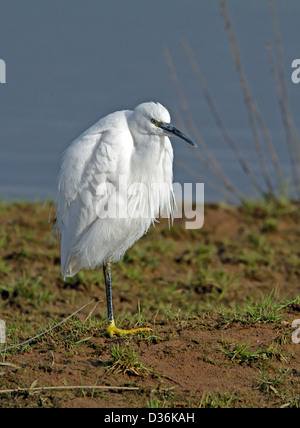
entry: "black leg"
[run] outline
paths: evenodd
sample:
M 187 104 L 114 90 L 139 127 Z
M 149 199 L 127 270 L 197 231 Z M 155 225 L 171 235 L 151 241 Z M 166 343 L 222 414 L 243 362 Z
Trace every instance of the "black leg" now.
M 107 304 L 107 308 L 109 323 L 111 323 L 114 319 L 113 309 L 112 294 L 111 274 L 111 262 L 107 261 L 104 265 L 103 263 L 103 271 L 105 280 L 106 290 Z
M 148 332 L 152 330 L 148 328 L 139 328 L 127 330 L 117 328 L 115 324 L 114 317 L 113 308 L 112 295 L 111 272 L 111 263 L 112 262 L 108 261 L 103 265 L 103 269 L 106 287 L 107 304 L 108 320 L 109 320 L 107 329 L 105 334 L 111 337 L 115 336 L 120 337 L 128 335 L 136 334 L 142 332 Z

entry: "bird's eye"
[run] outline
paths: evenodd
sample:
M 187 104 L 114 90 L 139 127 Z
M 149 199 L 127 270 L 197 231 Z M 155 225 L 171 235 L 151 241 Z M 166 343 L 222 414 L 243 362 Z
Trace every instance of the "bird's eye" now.
M 160 122 L 154 119 L 151 119 L 151 121 L 154 125 L 158 127 L 159 123 Z

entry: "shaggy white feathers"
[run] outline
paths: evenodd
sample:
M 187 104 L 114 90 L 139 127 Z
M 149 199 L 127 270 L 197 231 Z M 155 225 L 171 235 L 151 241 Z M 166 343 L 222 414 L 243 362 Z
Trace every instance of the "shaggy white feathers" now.
M 58 208 L 56 227 L 61 236 L 61 261 L 63 277 L 74 276 L 81 268 L 95 268 L 109 260 L 115 262 L 121 259 L 124 254 L 141 236 L 145 234 L 158 215 L 163 212 L 172 217 L 174 208 L 174 198 L 172 186 L 172 178 L 173 150 L 169 139 L 163 129 L 153 124 L 152 119 L 165 124 L 170 123 L 170 114 L 161 104 L 151 102 L 139 105 L 132 111 L 127 110 L 113 113 L 100 120 L 75 140 L 64 154 L 60 172 L 57 198 Z

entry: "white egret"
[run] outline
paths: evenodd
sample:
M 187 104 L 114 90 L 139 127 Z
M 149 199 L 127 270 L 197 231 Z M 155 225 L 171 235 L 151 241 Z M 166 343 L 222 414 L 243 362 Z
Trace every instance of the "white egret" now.
M 172 186 L 173 172 L 173 150 L 168 136 L 176 136 L 195 146 L 193 142 L 170 123 L 170 114 L 160 103 L 148 102 L 139 105 L 133 110 L 117 111 L 101 119 L 76 139 L 64 153 L 59 177 L 58 192 L 58 208 L 56 220 L 56 230 L 61 236 L 61 266 L 63 278 L 71 277 L 84 268 L 90 269 L 103 266 L 106 288 L 108 320 L 107 334 L 111 337 L 137 333 L 151 330 L 147 328 L 126 330 L 120 329 L 115 325 L 112 300 L 111 263 L 119 261 L 130 247 L 147 232 L 150 226 L 164 210 L 169 217 L 173 217 L 174 197 Z

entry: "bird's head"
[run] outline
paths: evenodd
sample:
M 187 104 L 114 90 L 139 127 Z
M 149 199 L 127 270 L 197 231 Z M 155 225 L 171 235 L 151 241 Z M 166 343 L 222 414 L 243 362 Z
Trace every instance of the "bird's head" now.
M 167 109 L 159 103 L 151 102 L 147 102 L 139 105 L 134 109 L 133 113 L 133 117 L 131 123 L 135 126 L 139 133 L 143 134 L 163 136 L 175 136 L 180 138 L 196 148 L 197 146 L 193 141 L 186 136 L 179 130 L 170 124 L 170 115 Z

